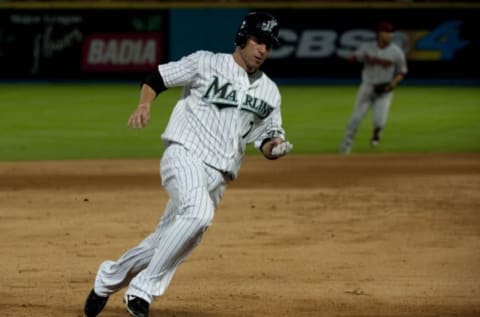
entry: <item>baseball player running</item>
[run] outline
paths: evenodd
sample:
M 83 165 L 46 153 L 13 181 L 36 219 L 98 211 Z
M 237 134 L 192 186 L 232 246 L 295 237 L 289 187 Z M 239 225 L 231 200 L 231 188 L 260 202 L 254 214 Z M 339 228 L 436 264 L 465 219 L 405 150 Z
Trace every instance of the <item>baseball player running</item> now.
M 271 47 L 279 46 L 277 21 L 270 13 L 252 12 L 245 17 L 238 30 L 235 40 L 236 47 L 232 54 L 214 53 L 206 51 L 198 51 L 177 61 L 161 65 L 143 82 L 139 104 L 128 120 L 129 127 L 142 128 L 148 124 L 151 105 L 158 94 L 170 87 L 183 86 L 183 92 L 174 109 L 162 137 L 165 148 L 160 164 L 160 173 L 163 185 L 170 197 L 156 229 L 139 244 L 126 252 L 115 261 L 108 260 L 102 263 L 97 272 L 93 288 L 86 299 L 84 310 L 86 317 L 96 317 L 103 309 L 110 295 L 128 285 L 124 298 L 126 309 L 131 316 L 144 317 L 149 316 L 149 308 L 154 298 L 164 294 L 178 266 L 199 243 L 204 233 L 211 223 L 217 206 L 229 181 L 236 178 L 241 165 L 247 143 L 253 143 L 267 159 L 275 160 L 291 151 L 292 145 L 286 141 L 281 118 L 281 98 L 277 85 L 259 69 L 267 57 Z
M 377 37 L 375 42 L 368 42 L 361 46 L 352 54 L 347 57 L 350 61 L 357 61 L 363 63 L 362 77 L 362 81 L 357 94 L 353 114 L 347 126 L 343 141 L 340 147 L 340 152 L 348 155 L 351 151 L 353 141 L 360 123 L 371 105 L 373 113 L 373 132 L 370 140 L 370 144 L 373 148 L 379 145 L 382 132 L 385 126 L 393 95 L 392 91 L 399 83 L 403 79 L 407 72 L 407 67 L 405 55 L 401 49 L 392 40 L 394 28 L 392 24 L 387 22 L 380 22 L 377 27 Z

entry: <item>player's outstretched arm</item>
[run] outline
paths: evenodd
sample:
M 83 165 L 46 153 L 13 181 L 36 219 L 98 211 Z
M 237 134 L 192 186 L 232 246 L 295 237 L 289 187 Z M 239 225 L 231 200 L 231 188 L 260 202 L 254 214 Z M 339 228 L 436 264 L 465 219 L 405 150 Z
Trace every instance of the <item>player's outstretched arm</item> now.
M 150 118 L 150 109 L 153 102 L 157 95 L 166 90 L 167 88 L 161 75 L 158 70 L 155 70 L 147 76 L 142 83 L 140 95 L 140 100 L 136 110 L 133 112 L 128 121 L 128 125 L 133 128 L 142 128 L 146 127 Z
M 135 128 L 143 128 L 147 126 L 150 118 L 150 111 L 151 105 L 157 94 L 149 85 L 143 84 L 141 89 L 140 96 L 140 100 L 138 105 L 134 112 L 131 115 L 128 120 L 128 126 Z
M 265 157 L 270 160 L 275 160 L 287 154 L 293 147 L 293 145 L 287 141 L 282 140 L 284 139 L 279 138 L 275 138 L 266 141 L 262 144 L 261 149 L 262 152 Z
M 396 74 L 391 82 L 392 88 L 394 88 L 402 81 L 405 76 L 405 74 L 401 73 L 397 73 L 399 74 Z

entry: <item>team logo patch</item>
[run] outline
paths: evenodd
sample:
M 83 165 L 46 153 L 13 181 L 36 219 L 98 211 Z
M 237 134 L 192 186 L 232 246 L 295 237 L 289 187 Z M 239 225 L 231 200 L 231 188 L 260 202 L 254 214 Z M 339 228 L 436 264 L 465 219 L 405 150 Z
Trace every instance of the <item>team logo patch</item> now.
M 255 114 L 262 119 L 266 118 L 274 109 L 271 105 L 264 100 L 248 94 L 246 94 L 243 101 L 239 103 L 237 98 L 238 94 L 236 90 L 233 88 L 233 84 L 230 82 L 221 83 L 219 78 L 213 75 L 213 79 L 202 98 L 204 102 L 214 105 L 220 109 L 236 107 L 240 107 L 241 110 L 250 112 Z
M 214 78 L 212 82 L 209 86 L 206 92 L 203 96 L 203 100 L 208 103 L 216 105 L 219 109 L 231 107 L 238 107 L 237 95 L 237 91 L 232 88 L 232 83 L 228 82 L 222 85 L 220 85 L 218 76 L 214 76 Z
M 269 20 L 269 21 L 262 22 L 260 26 L 260 29 L 265 32 L 272 32 L 273 28 L 274 28 L 278 25 L 277 21 L 273 20 Z
M 241 106 L 241 109 L 250 112 L 255 113 L 259 118 L 263 119 L 267 117 L 273 110 L 273 107 L 265 101 L 261 99 L 247 94 Z

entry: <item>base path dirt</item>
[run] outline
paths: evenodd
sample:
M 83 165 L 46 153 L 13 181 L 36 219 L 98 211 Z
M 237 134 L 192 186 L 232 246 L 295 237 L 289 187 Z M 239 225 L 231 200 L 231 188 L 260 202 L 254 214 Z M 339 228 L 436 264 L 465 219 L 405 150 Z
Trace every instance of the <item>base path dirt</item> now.
M 155 300 L 151 310 L 151 317 L 177 317 L 382 316 L 456 316 L 460 317 L 480 316 L 480 154 L 405 154 L 292 156 L 276 161 L 268 161 L 258 156 L 247 157 L 238 180 L 229 185 L 211 226 L 200 245 L 180 267 L 165 295 Z M 106 259 L 116 259 L 126 250 L 140 242 L 155 226 L 162 213 L 167 197 L 160 184 L 158 160 L 104 160 L 98 161 L 0 162 L 0 316 L 81 317 L 85 298 L 91 288 L 98 265 Z M 122 301 L 123 291 L 113 295 L 101 315 L 105 317 L 126 316 Z

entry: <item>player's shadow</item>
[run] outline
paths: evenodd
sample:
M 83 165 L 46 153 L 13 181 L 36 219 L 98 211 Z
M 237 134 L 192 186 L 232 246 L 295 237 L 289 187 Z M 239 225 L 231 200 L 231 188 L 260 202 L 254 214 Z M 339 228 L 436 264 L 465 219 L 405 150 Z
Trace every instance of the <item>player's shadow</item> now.
M 153 308 L 150 312 L 149 316 L 152 317 L 174 317 L 172 316 L 179 317 L 223 317 L 226 315 L 220 311 L 216 313 L 214 312 L 194 311 L 176 310 L 156 308 Z M 119 308 L 115 307 L 109 309 L 107 306 L 100 316 L 104 317 L 109 317 L 128 316 L 127 312 L 126 312 L 125 308 Z

